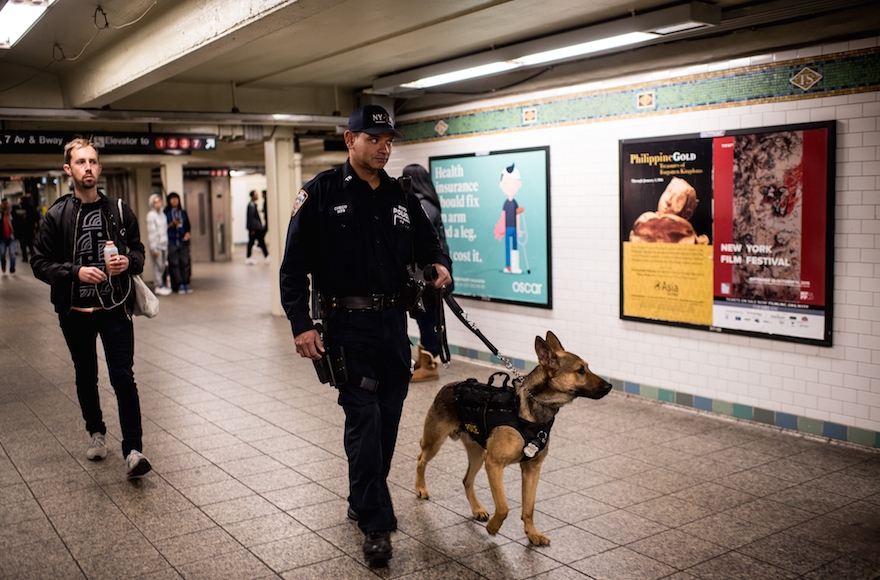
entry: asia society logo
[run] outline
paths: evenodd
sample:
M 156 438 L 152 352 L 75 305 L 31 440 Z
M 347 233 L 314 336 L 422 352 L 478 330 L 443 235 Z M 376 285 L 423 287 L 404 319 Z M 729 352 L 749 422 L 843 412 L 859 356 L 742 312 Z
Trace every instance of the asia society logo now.
M 530 294 L 540 295 L 542 291 L 543 284 L 537 283 L 533 283 L 516 281 L 512 283 L 512 288 L 513 292 L 517 293 Z

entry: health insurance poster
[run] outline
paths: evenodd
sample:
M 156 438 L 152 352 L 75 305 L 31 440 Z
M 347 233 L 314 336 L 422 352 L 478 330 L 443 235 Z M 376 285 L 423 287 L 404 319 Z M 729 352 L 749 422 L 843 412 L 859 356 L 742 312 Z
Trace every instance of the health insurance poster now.
M 456 295 L 549 308 L 552 304 L 550 261 L 549 216 L 549 147 L 431 158 L 429 171 L 442 208 L 442 217 L 452 260 Z

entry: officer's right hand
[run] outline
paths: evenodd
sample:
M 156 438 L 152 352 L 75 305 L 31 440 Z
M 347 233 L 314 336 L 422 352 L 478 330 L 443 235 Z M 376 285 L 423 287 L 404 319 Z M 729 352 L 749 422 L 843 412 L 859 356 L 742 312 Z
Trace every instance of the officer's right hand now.
M 314 329 L 310 329 L 295 336 L 295 340 L 296 350 L 302 357 L 314 360 L 320 360 L 325 350 L 324 346 L 320 338 L 319 333 Z

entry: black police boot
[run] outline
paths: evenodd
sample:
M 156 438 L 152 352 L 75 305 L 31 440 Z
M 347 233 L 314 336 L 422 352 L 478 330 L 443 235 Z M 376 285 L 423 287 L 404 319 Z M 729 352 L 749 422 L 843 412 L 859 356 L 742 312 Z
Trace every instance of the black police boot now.
M 392 558 L 392 549 L 389 531 L 385 531 L 383 532 L 370 532 L 365 535 L 365 540 L 363 546 L 365 560 L 370 567 L 381 568 L 386 567 L 388 560 Z

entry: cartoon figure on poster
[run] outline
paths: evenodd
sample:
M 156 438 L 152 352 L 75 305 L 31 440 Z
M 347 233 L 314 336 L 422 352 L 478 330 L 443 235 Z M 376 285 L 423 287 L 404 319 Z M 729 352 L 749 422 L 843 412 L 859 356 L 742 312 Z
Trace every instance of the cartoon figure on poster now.
M 499 187 L 508 199 L 503 205 L 501 216 L 495 228 L 494 233 L 496 240 L 505 242 L 505 264 L 504 273 L 515 274 L 524 273 L 520 266 L 519 248 L 521 245 L 526 265 L 526 270 L 530 272 L 525 245 L 528 239 L 528 234 L 523 213 L 524 209 L 518 205 L 514 198 L 522 185 L 521 175 L 514 163 L 504 169 L 501 176 Z

